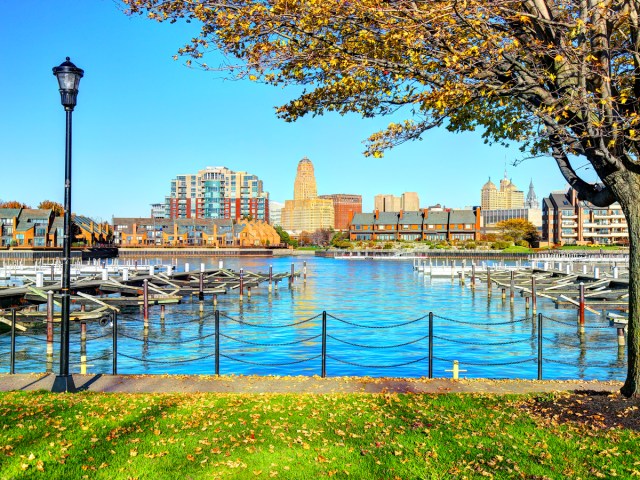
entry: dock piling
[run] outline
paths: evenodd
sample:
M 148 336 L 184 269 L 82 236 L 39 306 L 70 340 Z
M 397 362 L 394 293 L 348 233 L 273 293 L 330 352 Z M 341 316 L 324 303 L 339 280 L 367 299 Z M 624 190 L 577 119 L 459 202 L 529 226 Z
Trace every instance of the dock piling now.
M 515 281 L 515 275 L 513 269 L 510 273 L 510 302 L 513 303 L 514 301 Z
M 584 283 L 580 281 L 579 288 L 579 307 L 578 311 L 579 331 L 580 334 L 584 334 L 585 330 L 585 298 Z
M 472 263 L 471 270 L 471 289 L 475 289 L 475 280 L 476 282 L 475 276 L 476 278 L 475 271 L 475 263 Z
M 535 316 L 537 310 L 537 306 L 536 285 L 536 280 L 534 276 L 532 276 L 531 279 L 531 288 L 532 308 L 532 312 Z
M 148 331 L 149 325 L 148 321 L 149 319 L 149 314 L 148 281 L 147 279 L 143 279 L 143 309 L 144 329 Z

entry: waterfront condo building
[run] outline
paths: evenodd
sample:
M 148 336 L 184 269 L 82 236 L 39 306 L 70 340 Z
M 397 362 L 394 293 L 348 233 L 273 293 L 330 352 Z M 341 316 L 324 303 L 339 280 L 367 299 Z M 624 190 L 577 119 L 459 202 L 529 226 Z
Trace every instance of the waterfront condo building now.
M 0 208 L 0 247 L 28 248 L 39 247 L 49 248 L 63 246 L 64 232 L 64 226 L 63 217 L 56 217 L 52 209 L 30 209 L 26 208 L 8 209 Z M 95 222 L 90 218 L 72 214 L 71 220 L 72 224 L 72 242 L 88 246 L 94 246 L 98 244 L 111 242 L 112 233 L 108 223 Z
M 262 182 L 257 176 L 244 172 L 236 172 L 224 167 L 208 167 L 195 174 L 189 174 L 179 175 L 171 181 L 170 194 L 165 200 L 166 217 L 171 219 L 188 218 L 226 219 L 239 220 L 245 218 L 250 218 L 269 222 L 269 197 L 268 192 L 264 192 Z
M 113 218 L 114 243 L 123 247 L 156 246 L 168 247 L 185 246 L 203 246 L 216 248 L 231 247 L 253 247 L 276 246 L 280 244 L 280 237 L 274 228 L 264 221 L 248 220 L 234 221 L 230 219 L 169 219 L 147 218 Z
M 335 227 L 334 208 L 332 200 L 318 197 L 313 163 L 305 156 L 298 164 L 296 177 L 294 183 L 294 200 L 285 200 L 285 205 L 281 212 L 281 225 L 284 230 L 296 234 L 305 231 L 310 233 L 320 229 Z
M 362 213 L 354 215 L 350 225 L 349 232 L 351 241 L 392 241 L 396 240 L 413 241 L 462 241 L 477 240 L 480 232 L 480 207 L 473 210 L 425 209 L 416 211 L 382 212 L 377 210 L 372 213 Z
M 362 212 L 362 195 L 344 194 L 333 194 L 331 195 L 322 195 L 318 198 L 332 200 L 334 209 L 334 228 L 337 230 L 348 230 L 350 221 L 354 214 Z
M 566 192 L 552 192 L 550 196 L 544 199 L 542 213 L 542 241 L 557 245 L 613 244 L 628 244 L 628 226 L 622 210 L 619 204 L 615 203 L 607 207 L 597 207 L 585 201 L 578 199 L 577 192 L 570 187 Z

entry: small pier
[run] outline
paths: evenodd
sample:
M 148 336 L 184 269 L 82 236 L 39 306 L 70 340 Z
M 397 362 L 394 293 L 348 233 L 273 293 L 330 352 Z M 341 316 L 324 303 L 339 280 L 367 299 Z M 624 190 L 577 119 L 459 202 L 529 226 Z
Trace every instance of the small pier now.
M 186 263 L 187 271 L 176 272 L 173 265 L 162 265 L 162 272 L 158 266 L 150 265 L 144 270 L 135 270 L 131 271 L 127 268 L 112 269 L 102 268 L 98 275 L 85 272 L 71 281 L 71 305 L 80 309 L 71 312 L 71 320 L 102 320 L 111 313 L 127 307 L 143 308 L 146 312 L 149 306 L 179 303 L 186 297 L 197 296 L 201 302 L 207 297 L 212 298 L 215 306 L 217 295 L 236 293 L 241 300 L 244 294 L 251 297 L 251 289 L 267 283 L 270 291 L 278 288 L 278 283 L 285 281 L 292 283 L 294 278 L 300 276 L 300 272 L 295 272 L 292 264 L 291 272 L 283 273 L 273 273 L 270 266 L 268 273 L 258 273 L 240 270 L 236 271 L 220 267 L 216 269 L 205 269 L 202 263 L 199 271 L 189 271 Z M 19 306 L 32 305 L 32 309 L 22 309 L 17 313 L 20 324 L 27 322 L 59 321 L 59 313 L 52 305 L 60 305 L 62 288 L 59 281 L 51 280 L 56 277 L 51 272 L 51 277 L 45 281 L 45 273 L 49 271 L 47 266 L 35 271 L 35 282 L 31 277 L 19 276 L 24 285 L 0 288 L 0 309 L 6 309 Z M 6 315 L 0 310 L 0 323 L 10 323 Z M 47 311 L 38 311 L 38 305 L 47 304 Z

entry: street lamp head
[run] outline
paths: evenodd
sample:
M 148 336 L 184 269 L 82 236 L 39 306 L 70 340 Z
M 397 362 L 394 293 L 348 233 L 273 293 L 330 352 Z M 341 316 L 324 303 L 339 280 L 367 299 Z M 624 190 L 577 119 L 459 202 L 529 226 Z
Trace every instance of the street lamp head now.
M 66 111 L 73 111 L 76 104 L 77 97 L 80 80 L 83 77 L 84 71 L 76 66 L 71 62 L 69 57 L 66 57 L 66 61 L 60 65 L 53 68 L 53 74 L 57 77 L 59 85 L 59 89 L 61 97 L 61 102 Z

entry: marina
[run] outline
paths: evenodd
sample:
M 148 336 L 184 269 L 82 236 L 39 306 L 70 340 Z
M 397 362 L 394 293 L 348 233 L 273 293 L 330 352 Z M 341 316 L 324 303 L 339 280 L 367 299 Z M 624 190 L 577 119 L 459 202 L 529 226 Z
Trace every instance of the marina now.
M 578 307 L 570 302 L 556 301 L 562 295 L 574 300 L 577 277 L 558 270 L 538 271 L 526 265 L 492 263 L 466 266 L 472 271 L 446 277 L 432 276 L 416 269 L 413 260 L 357 262 L 311 257 L 225 258 L 222 270 L 218 259 L 156 259 L 130 275 L 127 286 L 121 276 L 81 280 L 94 288 L 101 285 L 104 296 L 94 296 L 100 301 L 115 295 L 109 288 L 137 303 L 118 307 L 117 364 L 118 373 L 217 373 L 297 375 L 353 375 L 422 377 L 428 375 L 451 376 L 456 361 L 459 375 L 474 378 L 536 378 L 538 357 L 541 351 L 544 379 L 623 379 L 625 374 L 626 353 L 619 340 L 620 325 L 589 303 L 613 288 L 611 270 L 602 271 L 608 277 L 590 281 L 582 331 Z M 72 322 L 72 369 L 81 370 L 81 331 L 85 323 L 87 343 L 85 369 L 90 372 L 109 373 L 113 370 L 113 321 Z M 27 336 L 17 338 L 15 371 L 43 371 L 47 368 L 45 332 L 37 327 Z M 180 302 L 150 307 L 145 318 L 137 291 L 146 281 L 163 294 L 180 296 Z M 248 272 L 242 295 L 237 276 L 222 295 L 207 290 L 227 281 L 221 271 L 240 273 Z M 0 369 L 8 370 L 9 336 L 0 336 Z M 269 268 L 282 274 L 279 288 L 267 286 Z M 529 290 L 532 276 L 538 280 L 535 310 Z M 210 279 L 200 296 L 200 274 Z M 512 270 L 514 274 L 513 296 L 510 289 Z M 193 266 L 205 265 L 203 273 Z M 624 279 L 619 279 L 621 292 L 624 288 Z M 326 339 L 320 336 L 326 327 Z M 56 369 L 52 358 L 49 367 Z

